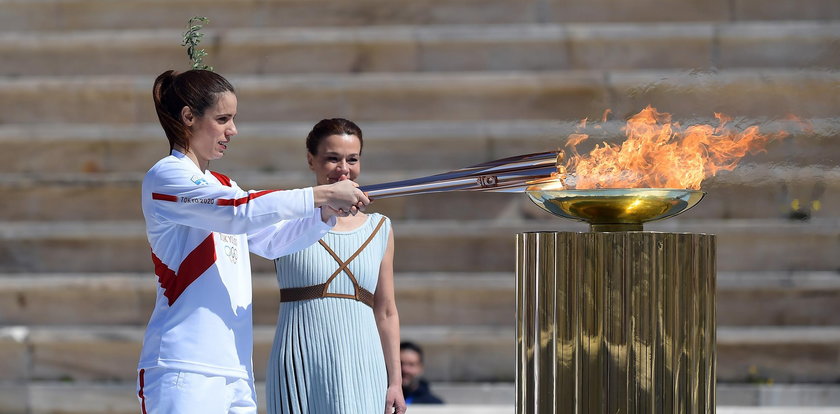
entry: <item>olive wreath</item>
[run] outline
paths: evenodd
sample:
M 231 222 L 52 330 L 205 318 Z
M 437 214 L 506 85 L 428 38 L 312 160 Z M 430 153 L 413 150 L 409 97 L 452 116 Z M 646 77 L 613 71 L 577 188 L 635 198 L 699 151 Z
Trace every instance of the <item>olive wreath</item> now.
M 187 47 L 187 54 L 190 60 L 192 69 L 213 71 L 213 67 L 205 64 L 203 60 L 208 54 L 205 49 L 199 49 L 198 47 L 204 35 L 200 31 L 209 20 L 207 17 L 196 16 L 189 19 L 188 24 L 188 30 L 184 33 L 182 45 Z

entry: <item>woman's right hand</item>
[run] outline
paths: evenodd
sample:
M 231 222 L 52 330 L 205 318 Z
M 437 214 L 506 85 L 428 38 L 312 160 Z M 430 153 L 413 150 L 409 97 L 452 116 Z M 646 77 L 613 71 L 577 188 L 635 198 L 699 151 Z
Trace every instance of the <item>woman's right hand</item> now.
M 366 194 L 358 189 L 358 184 L 350 180 L 343 180 L 332 184 L 316 186 L 313 189 L 314 198 L 316 207 L 328 207 L 337 212 L 341 216 L 354 215 L 359 211 L 363 211 L 370 201 Z

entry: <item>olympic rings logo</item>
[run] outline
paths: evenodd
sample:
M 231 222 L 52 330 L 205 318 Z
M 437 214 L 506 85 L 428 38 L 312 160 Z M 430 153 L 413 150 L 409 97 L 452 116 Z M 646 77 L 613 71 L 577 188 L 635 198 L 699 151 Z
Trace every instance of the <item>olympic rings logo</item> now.
M 238 249 L 234 246 L 225 246 L 224 249 L 225 253 L 229 259 L 235 265 L 238 261 Z

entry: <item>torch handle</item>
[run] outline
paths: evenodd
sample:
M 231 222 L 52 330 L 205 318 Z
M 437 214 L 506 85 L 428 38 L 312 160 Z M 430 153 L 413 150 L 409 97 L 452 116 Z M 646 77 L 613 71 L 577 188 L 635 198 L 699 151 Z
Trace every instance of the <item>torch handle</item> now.
M 554 151 L 517 156 L 493 161 L 440 174 L 419 178 L 365 186 L 359 187 L 372 199 L 450 191 L 482 191 L 519 192 L 523 191 L 528 182 L 548 177 L 557 170 L 556 164 L 558 152 Z

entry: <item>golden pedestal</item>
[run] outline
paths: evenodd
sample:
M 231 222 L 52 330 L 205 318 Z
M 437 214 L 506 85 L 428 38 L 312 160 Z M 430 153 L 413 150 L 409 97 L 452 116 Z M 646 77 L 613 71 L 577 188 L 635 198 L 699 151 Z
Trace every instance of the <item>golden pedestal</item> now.
M 517 239 L 517 414 L 560 414 L 715 413 L 715 236 L 702 234 L 641 232 L 632 231 L 605 233 L 540 232 L 518 234 Z

